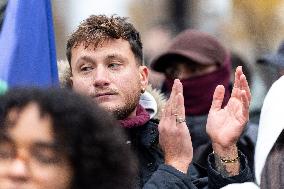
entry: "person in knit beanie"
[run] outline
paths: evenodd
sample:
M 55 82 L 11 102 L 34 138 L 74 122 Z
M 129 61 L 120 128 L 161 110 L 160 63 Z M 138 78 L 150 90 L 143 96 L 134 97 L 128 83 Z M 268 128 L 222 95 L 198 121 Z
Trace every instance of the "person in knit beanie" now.
M 183 93 L 185 100 L 185 107 L 186 121 L 190 131 L 192 139 L 194 152 L 194 161 L 203 166 L 206 166 L 207 156 L 210 151 L 212 151 L 208 136 L 206 132 L 206 124 L 207 118 L 211 105 L 213 95 L 216 86 L 221 85 L 225 86 L 225 94 L 223 102 L 223 106 L 225 106 L 230 98 L 231 86 L 230 78 L 231 74 L 231 56 L 228 50 L 214 37 L 207 33 L 192 29 L 187 29 L 176 36 L 173 40 L 167 51 L 155 58 L 151 64 L 152 69 L 158 72 L 164 73 L 166 79 L 165 79 L 161 89 L 161 91 L 167 95 L 170 94 L 173 83 L 175 78 L 181 79 L 184 89 Z M 257 125 L 253 125 L 248 127 L 241 140 L 246 139 L 238 146 L 246 155 L 248 157 L 251 168 L 253 167 L 253 151 L 256 138 Z

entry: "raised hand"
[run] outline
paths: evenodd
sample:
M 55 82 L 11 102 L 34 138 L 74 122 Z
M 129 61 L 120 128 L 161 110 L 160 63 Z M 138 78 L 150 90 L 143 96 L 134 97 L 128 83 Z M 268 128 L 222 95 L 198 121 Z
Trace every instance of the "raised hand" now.
M 211 108 L 208 117 L 206 128 L 207 132 L 211 139 L 212 143 L 216 143 L 220 145 L 225 148 L 230 146 L 236 143 L 242 133 L 247 122 L 249 118 L 249 106 L 251 99 L 251 95 L 249 87 L 245 76 L 242 71 L 242 67 L 237 67 L 235 74 L 235 78 L 234 87 L 230 98 L 227 105 L 223 109 L 221 108 L 224 97 L 225 90 L 223 86 L 217 86 L 214 93 Z
M 181 82 L 177 78 L 174 83 L 170 97 L 162 113 L 161 119 L 158 127 L 159 129 L 159 142 L 164 152 L 165 156 L 165 163 L 174 167 L 180 171 L 186 173 L 190 164 L 192 160 L 193 152 L 191 138 L 188 128 L 185 121 L 185 112 L 184 105 L 183 90 Z
M 237 67 L 235 74 L 235 78 L 234 87 L 230 98 L 227 104 L 224 108 L 221 108 L 224 97 L 225 90 L 222 85 L 217 86 L 214 93 L 211 108 L 208 117 L 207 121 L 206 130 L 212 142 L 212 146 L 215 153 L 220 157 L 226 159 L 235 159 L 238 155 L 236 144 L 239 138 L 242 133 L 249 118 L 249 106 L 251 99 L 251 95 L 247 80 L 245 76 L 242 71 L 242 67 Z

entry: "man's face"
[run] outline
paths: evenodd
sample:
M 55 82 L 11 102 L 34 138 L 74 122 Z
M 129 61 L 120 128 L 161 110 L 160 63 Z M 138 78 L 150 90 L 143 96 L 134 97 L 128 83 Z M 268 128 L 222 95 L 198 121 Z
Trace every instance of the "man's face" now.
M 18 112 L 16 110 L 12 110 L 9 112 L 8 119 L 13 124 L 6 129 L 6 132 L 2 132 L 0 136 L 0 189 L 69 189 L 71 184 L 73 170 L 66 154 L 65 155 L 55 148 L 55 143 L 54 134 L 52 130 L 52 122 L 49 116 L 41 116 L 37 105 L 33 103 L 25 107 L 22 111 Z
M 71 80 L 73 89 L 78 92 L 88 95 L 97 102 L 97 103 L 108 111 L 112 112 L 117 119 L 122 119 L 136 115 L 136 108 L 140 98 L 141 90 L 146 87 L 148 80 L 148 69 L 144 66 L 138 66 L 137 61 L 129 45 L 128 41 L 121 39 L 112 39 L 106 41 L 100 46 L 96 48 L 92 46 L 85 48 L 82 44 L 72 49 L 71 67 L 72 71 L 72 75 Z

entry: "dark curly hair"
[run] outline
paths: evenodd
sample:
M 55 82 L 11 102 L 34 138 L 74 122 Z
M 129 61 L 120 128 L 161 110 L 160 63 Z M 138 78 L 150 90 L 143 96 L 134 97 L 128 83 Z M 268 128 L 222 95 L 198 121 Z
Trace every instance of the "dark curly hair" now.
M 94 188 L 113 189 L 111 188 L 121 189 L 134 188 L 137 168 L 136 165 L 136 160 L 131 152 L 130 146 L 127 145 L 124 134 L 113 118 L 106 112 L 97 106 L 94 102 L 89 99 L 76 94 L 70 90 L 64 89 L 47 89 L 25 88 L 12 89 L 2 96 L 0 96 L 0 131 L 6 130 L 8 125 L 4 124 L 11 109 L 16 108 L 20 111 L 31 103 L 36 103 L 42 115 L 48 114 L 52 118 L 53 131 L 55 135 L 55 139 L 65 150 L 73 168 L 74 174 L 72 189 L 89 189 Z
M 92 15 L 81 23 L 78 27 L 76 31 L 71 35 L 67 42 L 66 50 L 66 54 L 69 64 L 71 63 L 71 59 L 72 55 L 71 50 L 78 45 L 83 44 L 86 48 L 92 44 L 95 48 L 102 44 L 105 40 L 112 39 L 119 39 L 121 38 L 128 41 L 130 45 L 131 49 L 139 63 L 141 66 L 143 63 L 143 59 L 142 44 L 139 33 L 131 23 L 127 22 L 127 18 L 123 17 L 114 16 L 108 17 L 104 15 Z

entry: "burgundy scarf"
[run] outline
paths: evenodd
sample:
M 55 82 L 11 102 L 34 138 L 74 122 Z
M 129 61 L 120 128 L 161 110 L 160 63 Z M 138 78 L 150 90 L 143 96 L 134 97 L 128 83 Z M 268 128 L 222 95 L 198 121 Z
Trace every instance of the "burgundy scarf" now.
M 231 65 L 228 59 L 225 64 L 217 70 L 208 74 L 200 76 L 193 77 L 186 79 L 181 80 L 184 90 L 183 92 L 185 101 L 185 112 L 187 116 L 194 115 L 201 115 L 208 114 L 211 106 L 213 94 L 217 85 L 224 85 L 225 89 L 225 94 L 223 104 L 224 107 L 226 105 L 230 97 L 230 75 Z M 170 93 L 174 80 L 169 78 L 166 78 L 164 85 L 165 90 Z
M 132 128 L 142 126 L 147 123 L 150 119 L 150 116 L 148 112 L 139 104 L 137 107 L 136 111 L 136 115 L 135 117 L 127 118 L 123 120 L 119 120 L 121 126 L 125 128 Z

